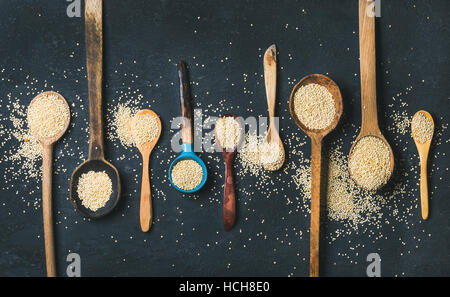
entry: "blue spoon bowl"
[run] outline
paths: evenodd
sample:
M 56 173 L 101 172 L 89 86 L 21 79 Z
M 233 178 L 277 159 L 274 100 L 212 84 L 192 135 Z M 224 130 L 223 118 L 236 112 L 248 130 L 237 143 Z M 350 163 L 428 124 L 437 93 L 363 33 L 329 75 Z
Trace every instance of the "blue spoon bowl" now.
M 169 180 L 173 187 L 177 190 L 184 193 L 192 193 L 196 192 L 202 188 L 206 182 L 207 178 L 207 170 L 206 166 L 202 160 L 202 159 L 197 156 L 194 152 L 193 145 L 192 143 L 182 143 L 182 151 L 180 155 L 172 161 L 172 162 L 169 168 Z M 174 165 L 178 162 L 184 160 L 192 160 L 198 163 L 202 168 L 203 177 L 199 185 L 195 188 L 191 190 L 184 190 L 178 187 L 173 183 L 172 178 L 172 169 Z

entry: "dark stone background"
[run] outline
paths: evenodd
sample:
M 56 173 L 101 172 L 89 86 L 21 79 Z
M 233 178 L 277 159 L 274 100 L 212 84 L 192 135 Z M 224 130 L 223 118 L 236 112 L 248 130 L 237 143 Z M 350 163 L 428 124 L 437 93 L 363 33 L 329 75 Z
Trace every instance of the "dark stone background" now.
M 113 74 L 122 61 L 123 72 L 133 72 L 143 79 L 132 87 L 141 88 L 146 97 L 158 98 L 152 108 L 160 114 L 165 128 L 178 112 L 178 95 L 175 62 L 183 58 L 190 66 L 191 81 L 200 82 L 191 89 L 196 101 L 215 102 L 220 98 L 228 98 L 229 105 L 240 104 L 242 116 L 266 114 L 265 91 L 263 86 L 261 53 L 274 42 L 279 50 L 279 112 L 282 117 L 281 126 L 286 132 L 297 130 L 289 116 L 286 103 L 292 87 L 288 82 L 312 73 L 328 74 L 342 89 L 345 109 L 341 125 L 360 125 L 360 98 L 357 1 L 261 1 L 107 0 L 104 4 L 104 75 L 105 83 L 104 100 L 107 105 L 117 90 L 124 89 L 122 76 Z M 154 185 L 167 194 L 167 201 L 154 197 L 155 223 L 151 232 L 145 235 L 138 230 L 138 200 L 122 202 L 114 213 L 103 219 L 93 222 L 82 220 L 67 199 L 70 174 L 81 161 L 76 158 L 61 159 L 69 170 L 54 177 L 54 199 L 58 271 L 63 276 L 66 268 L 65 256 L 70 252 L 80 253 L 82 260 L 82 276 L 288 276 L 306 276 L 308 272 L 309 218 L 302 215 L 287 215 L 289 210 L 283 197 L 258 197 L 257 193 L 246 207 L 240 207 L 237 224 L 231 233 L 222 232 L 220 203 L 207 203 L 208 185 L 196 200 L 184 198 L 166 183 L 156 181 Z M 380 124 L 391 144 L 396 136 L 384 128 L 392 122 L 386 102 L 410 86 L 415 88 L 405 96 L 409 115 L 422 108 L 431 112 L 438 126 L 444 124 L 449 113 L 449 1 L 382 0 L 382 16 L 377 22 L 378 99 Z M 23 82 L 26 73 L 49 83 L 50 87 L 62 93 L 70 103 L 76 95 L 87 100 L 87 84 L 84 71 L 75 70 L 85 66 L 84 41 L 84 18 L 67 18 L 66 13 L 67 2 L 63 0 L 42 1 L 34 0 L 4 1 L 0 2 L 0 68 L 7 69 L 2 75 L 11 81 L 0 81 L 0 99 Z M 434 151 L 440 157 L 430 159 L 430 168 L 440 167 L 431 177 L 430 188 L 438 186 L 432 193 L 430 221 L 423 223 L 419 218 L 419 210 L 408 226 L 398 223 L 394 234 L 389 234 L 391 226 L 386 226 L 387 238 L 374 241 L 368 238 L 369 230 L 345 239 L 362 244 L 357 254 L 346 250 L 347 245 L 341 242 L 321 245 L 321 276 L 365 276 L 367 254 L 378 251 L 382 259 L 382 276 L 450 276 L 450 210 L 448 178 L 448 132 L 443 130 L 442 145 Z M 38 182 L 25 183 L 17 181 L 16 188 L 1 191 L 0 220 L 0 276 L 42 276 L 45 272 L 41 208 L 22 213 L 23 202 L 15 196 L 27 194 Z M 132 163 L 114 162 L 121 174 L 125 196 L 132 196 L 137 187 L 131 180 L 131 170 L 140 164 L 137 158 Z M 67 137 L 79 139 L 86 157 L 87 151 L 85 128 L 88 114 L 84 109 L 79 115 Z M 413 164 L 409 159 L 416 150 L 411 140 L 405 150 L 393 144 L 397 158 L 406 161 L 396 172 L 397 179 Z M 172 158 L 172 153 L 161 153 L 152 160 L 153 175 L 164 179 L 167 162 L 157 161 Z M 137 152 L 113 147 L 106 142 L 108 159 Z M 304 232 L 301 240 L 293 234 L 289 238 L 291 245 L 279 241 L 293 227 Z M 159 143 L 160 147 L 169 147 L 170 134 L 166 128 Z M 342 150 L 348 152 L 356 127 Z M 293 187 L 284 192 L 288 195 L 297 195 Z M 326 142 L 331 144 L 339 135 L 331 135 Z M 255 94 L 243 94 L 243 87 L 251 89 Z M 254 236 L 263 231 L 270 240 Z M 5 118 L 7 110 L 2 103 L 0 113 Z M 61 155 L 61 144 L 55 147 L 55 155 Z M 242 184 L 255 182 L 250 178 L 237 182 Z M 145 88 L 149 83 L 161 85 L 157 88 Z M 242 73 L 250 74 L 244 86 Z M 22 72 L 7 70 L 22 67 Z M 349 258 L 337 255 L 348 252 Z M 405 244 L 401 244 L 397 237 L 402 237 Z M 24 103 L 32 99 L 23 96 Z M 309 156 L 309 144 L 304 153 Z

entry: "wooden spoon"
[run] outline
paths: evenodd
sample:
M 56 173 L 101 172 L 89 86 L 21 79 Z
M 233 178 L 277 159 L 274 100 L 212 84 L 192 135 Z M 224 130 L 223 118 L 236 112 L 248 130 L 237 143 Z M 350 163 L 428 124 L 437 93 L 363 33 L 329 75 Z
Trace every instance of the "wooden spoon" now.
M 235 223 L 236 211 L 236 200 L 234 183 L 233 170 L 233 161 L 237 150 L 242 140 L 242 134 L 240 135 L 236 145 L 233 149 L 228 148 L 224 148 L 221 143 L 217 133 L 217 129 L 215 129 L 215 136 L 216 142 L 222 151 L 222 155 L 224 159 L 225 165 L 224 197 L 223 200 L 223 220 L 224 228 L 227 232 L 233 227 Z M 241 127 L 241 131 L 243 131 L 242 124 L 236 115 L 230 114 L 227 114 L 220 117 L 222 118 L 229 117 L 233 117 L 237 121 Z
M 86 0 L 85 5 L 85 23 L 86 45 L 89 109 L 90 116 L 89 129 L 90 134 L 89 143 L 89 155 L 88 160 L 81 164 L 73 173 L 71 177 L 70 188 L 70 199 L 76 210 L 82 215 L 89 218 L 99 218 L 109 213 L 114 209 L 118 202 L 120 197 L 120 183 L 119 174 L 116 168 L 110 163 L 105 160 L 104 155 L 103 130 L 102 107 L 102 55 L 103 51 L 102 44 L 102 0 Z M 95 211 L 93 211 L 83 206 L 77 192 L 78 181 L 82 174 L 90 171 L 103 171 L 110 177 L 112 184 L 112 194 L 105 206 Z
M 432 139 L 432 137 L 427 141 L 423 143 L 419 142 L 412 131 L 412 136 L 416 145 L 419 154 L 420 162 L 420 186 L 421 208 L 421 212 L 423 220 L 427 220 L 429 215 L 428 187 L 427 166 L 427 162 Z M 433 132 L 435 124 L 432 117 L 427 111 L 421 110 L 416 113 L 413 118 L 418 114 L 421 113 L 429 119 L 430 119 L 433 125 Z
M 63 129 L 56 135 L 50 138 L 42 137 L 31 131 L 40 142 L 43 147 L 42 178 L 42 204 L 43 214 L 44 234 L 46 261 L 47 277 L 56 277 L 56 271 L 54 241 L 53 219 L 52 202 L 52 165 L 53 145 L 66 131 L 70 122 L 70 114 Z M 58 96 L 63 101 L 67 108 L 67 110 L 70 110 L 66 100 L 59 94 L 55 92 L 49 91 L 38 95 L 31 101 L 30 106 L 35 102 L 35 100 L 45 94 Z
M 282 152 L 282 160 L 275 166 L 263 166 L 267 170 L 274 171 L 278 170 L 283 166 L 285 159 L 285 152 L 284 147 L 278 132 L 278 127 L 275 122 L 275 113 L 276 91 L 277 70 L 276 47 L 275 45 L 271 45 L 266 51 L 264 57 L 264 72 L 266 92 L 267 101 L 270 120 L 269 128 L 266 137 L 268 143 L 277 142 Z
M 323 138 L 336 127 L 343 112 L 343 106 L 341 93 L 339 88 L 335 82 L 326 76 L 318 74 L 314 74 L 301 79 L 294 88 L 291 94 L 289 105 L 291 115 L 296 123 L 311 139 L 311 199 L 311 216 L 310 239 L 310 276 L 315 277 L 319 276 L 319 240 L 320 218 L 321 177 L 321 151 Z M 294 97 L 297 90 L 301 87 L 311 84 L 317 84 L 326 87 L 333 97 L 335 105 L 335 117 L 329 126 L 320 130 L 315 130 L 307 128 L 298 118 L 295 112 Z
M 149 159 L 152 151 L 156 144 L 159 139 L 161 132 L 162 128 L 160 119 L 157 114 L 153 110 L 145 109 L 138 112 L 135 116 L 141 116 L 148 115 L 153 116 L 156 120 L 159 130 L 157 135 L 153 141 L 145 143 L 141 145 L 137 145 L 137 147 L 140 152 L 142 156 L 143 162 L 143 167 L 141 187 L 140 214 L 140 220 L 141 230 L 145 232 L 149 231 L 152 221 L 152 208 L 151 191 L 149 173 Z M 133 134 L 137 131 L 133 130 Z
M 350 149 L 349 159 L 355 146 L 360 139 L 367 136 L 375 136 L 382 140 L 389 149 L 390 153 L 390 175 L 387 180 L 389 180 L 392 175 L 394 168 L 394 155 L 391 147 L 381 132 L 378 125 L 376 94 L 376 68 L 375 45 L 375 18 L 367 15 L 367 10 L 373 3 L 373 1 L 359 0 L 359 19 L 360 53 L 361 90 L 361 96 L 362 118 L 361 129 L 360 133 Z M 351 170 L 349 175 L 352 175 Z M 358 182 L 354 179 L 355 183 Z

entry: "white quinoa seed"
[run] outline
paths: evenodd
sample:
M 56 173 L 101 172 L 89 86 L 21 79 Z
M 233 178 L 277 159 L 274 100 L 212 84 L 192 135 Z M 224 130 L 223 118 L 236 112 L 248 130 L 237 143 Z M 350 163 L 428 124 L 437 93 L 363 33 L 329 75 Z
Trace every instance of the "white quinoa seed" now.
M 78 181 L 77 190 L 78 196 L 82 202 L 82 205 L 91 210 L 95 211 L 105 206 L 109 200 L 112 193 L 112 182 L 108 175 L 107 175 L 105 171 L 96 172 L 94 171 L 90 171 L 82 174 Z
M 374 136 L 367 136 L 362 138 L 357 142 L 352 151 L 349 158 L 349 170 L 356 183 L 365 189 L 370 190 L 375 190 L 379 188 L 387 182 L 390 175 L 390 153 L 389 149 L 383 141 L 382 139 Z
M 203 178 L 203 172 L 202 168 L 200 164 L 193 160 L 180 160 L 172 167 L 171 176 L 173 184 L 179 188 L 187 191 L 195 189 L 201 182 Z
M 133 119 L 134 128 L 134 143 L 139 146 L 148 142 L 152 142 L 156 138 L 159 133 L 159 126 L 155 117 L 151 115 L 140 115 L 136 114 Z
M 36 135 L 43 138 L 49 138 L 58 135 L 66 126 L 70 116 L 70 112 L 66 103 L 57 95 L 45 93 L 35 99 L 28 109 L 28 113 L 27 117 L 30 130 Z
M 294 111 L 301 123 L 310 129 L 316 129 L 318 130 L 327 128 L 331 124 L 334 119 L 336 111 L 333 97 L 326 87 L 316 84 L 309 84 L 299 88 L 294 95 Z
M 413 118 L 411 122 L 411 127 L 414 138 L 420 143 L 424 143 L 432 139 L 434 130 L 433 124 L 431 120 L 424 114 L 422 112 L 418 112 Z
M 117 108 L 113 113 L 112 125 L 115 131 L 116 136 L 124 147 L 132 147 L 134 144 L 134 137 L 132 123 L 133 118 L 137 111 L 137 108 L 133 108 L 125 104 L 119 104 Z
M 234 149 L 238 145 L 239 141 L 242 136 L 242 131 L 241 126 L 235 118 L 231 116 L 224 117 L 220 117 L 217 121 L 215 127 L 216 136 L 216 140 L 223 149 L 230 151 Z

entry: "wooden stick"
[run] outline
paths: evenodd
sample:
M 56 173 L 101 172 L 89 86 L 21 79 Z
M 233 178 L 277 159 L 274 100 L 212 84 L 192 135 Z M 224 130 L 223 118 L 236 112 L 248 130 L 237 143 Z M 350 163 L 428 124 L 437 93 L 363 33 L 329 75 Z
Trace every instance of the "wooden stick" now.
M 428 153 L 423 155 L 425 156 L 420 155 L 420 187 L 421 207 L 421 211 L 423 220 L 427 220 L 429 215 L 428 187 L 427 174 L 427 159 Z
M 190 92 L 189 83 L 186 65 L 183 61 L 179 61 L 178 66 L 177 64 L 178 70 L 179 81 L 180 87 L 180 96 L 181 114 L 182 120 L 181 124 L 182 134 L 182 143 L 193 143 L 192 117 L 191 97 Z
M 310 277 L 319 277 L 319 249 L 320 227 L 320 208 L 321 186 L 321 158 L 322 136 L 315 136 L 311 138 L 311 186 L 311 214 L 310 237 Z
M 359 0 L 359 30 L 360 52 L 361 91 L 361 100 L 362 114 L 361 133 L 362 135 L 371 134 L 378 134 L 380 130 L 379 130 L 377 114 L 376 87 L 376 63 L 375 40 L 375 17 L 371 17 L 367 15 L 367 10 L 373 3 L 373 1 Z
M 42 202 L 43 214 L 44 234 L 45 248 L 47 277 L 55 277 L 56 275 L 55 257 L 54 238 L 53 222 L 52 199 L 52 166 L 53 144 L 43 144 L 43 156 L 42 179 Z
M 142 179 L 141 188 L 140 211 L 140 220 L 141 230 L 144 232 L 148 232 L 152 223 L 152 208 L 151 191 L 149 173 L 149 161 L 150 153 L 146 154 L 142 154 L 143 160 L 143 166 Z
M 233 163 L 234 153 L 229 152 L 224 154 L 225 162 L 225 176 L 224 187 L 223 210 L 223 218 L 224 228 L 227 232 L 234 226 L 235 222 L 236 210 L 235 212 L 236 206 L 235 208 L 236 203 L 233 173 Z
M 103 134 L 102 105 L 102 60 L 103 56 L 102 27 L 102 0 L 86 0 L 85 5 L 85 23 L 87 68 L 88 86 L 90 121 L 90 134 L 89 155 L 89 159 L 104 159 Z

